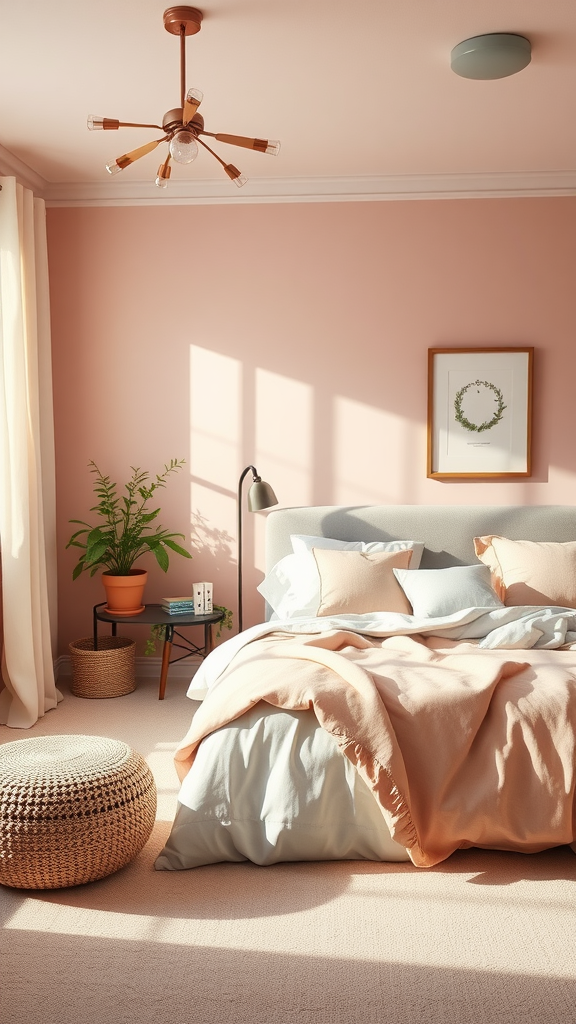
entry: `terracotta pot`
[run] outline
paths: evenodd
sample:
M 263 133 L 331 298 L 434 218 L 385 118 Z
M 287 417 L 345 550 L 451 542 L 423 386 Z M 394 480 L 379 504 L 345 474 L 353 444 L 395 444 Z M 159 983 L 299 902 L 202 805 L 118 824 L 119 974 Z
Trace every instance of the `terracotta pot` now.
M 105 610 L 117 615 L 134 615 L 144 610 L 143 597 L 144 590 L 147 579 L 147 570 L 132 569 L 128 576 L 119 576 L 106 572 L 102 573 L 102 580 L 106 593 L 106 602 Z

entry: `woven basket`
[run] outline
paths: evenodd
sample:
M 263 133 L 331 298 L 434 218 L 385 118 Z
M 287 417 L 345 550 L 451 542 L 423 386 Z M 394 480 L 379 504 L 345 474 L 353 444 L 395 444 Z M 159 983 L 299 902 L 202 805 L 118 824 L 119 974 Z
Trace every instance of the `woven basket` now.
M 123 867 L 142 849 L 152 832 L 156 810 L 156 790 L 152 774 L 143 757 L 123 742 L 99 736 L 67 735 L 29 738 L 0 745 L 0 883 L 8 886 L 31 889 L 56 888 L 81 884 L 105 877 Z
M 125 637 L 104 636 L 98 638 L 98 649 L 94 651 L 94 642 L 92 637 L 77 640 L 69 644 L 72 666 L 72 679 L 71 690 L 74 695 L 86 698 L 107 698 L 120 696 L 131 692 L 136 688 L 135 669 L 135 641 Z

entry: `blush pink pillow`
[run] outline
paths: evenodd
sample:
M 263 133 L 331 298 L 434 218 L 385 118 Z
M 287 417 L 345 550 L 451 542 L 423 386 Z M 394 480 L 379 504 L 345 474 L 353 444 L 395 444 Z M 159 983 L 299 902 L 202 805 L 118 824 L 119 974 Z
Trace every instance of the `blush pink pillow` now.
M 498 536 L 474 537 L 475 550 L 479 559 L 491 569 L 493 587 L 506 606 L 541 605 L 576 608 L 576 542 L 550 542 L 514 541 Z
M 344 614 L 360 614 L 379 611 L 395 612 L 412 615 L 411 605 L 393 573 L 393 568 L 408 568 L 412 555 L 412 550 L 375 553 L 356 551 L 312 548 L 320 580 L 320 602 L 317 614 L 321 616 Z

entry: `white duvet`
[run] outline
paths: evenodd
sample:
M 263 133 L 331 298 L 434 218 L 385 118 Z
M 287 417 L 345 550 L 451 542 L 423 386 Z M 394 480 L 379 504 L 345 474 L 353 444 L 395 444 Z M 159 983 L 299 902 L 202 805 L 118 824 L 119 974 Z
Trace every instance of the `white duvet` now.
M 175 870 L 224 861 L 249 860 L 262 865 L 282 861 L 332 859 L 409 860 L 406 850 L 393 841 L 376 801 L 347 758 L 343 757 L 331 736 L 319 726 L 312 711 L 290 712 L 261 704 L 203 740 L 191 769 L 181 785 L 176 815 L 169 840 L 156 861 L 156 869 Z M 440 619 L 423 619 L 390 613 L 271 621 L 252 627 L 216 648 L 202 664 L 188 689 L 188 697 L 202 699 L 243 645 L 276 630 L 298 633 L 320 632 L 337 628 L 378 636 L 425 633 L 452 640 L 472 640 L 482 649 L 558 648 L 576 643 L 576 613 L 573 609 L 530 607 L 468 609 Z
M 194 764 L 182 784 L 170 838 L 156 862 L 156 869 L 176 870 L 224 861 L 249 860 L 262 866 L 282 861 L 365 859 L 379 861 L 409 860 L 405 848 L 394 842 L 374 797 L 349 760 L 341 755 L 332 736 L 319 726 L 313 712 L 289 712 L 260 703 L 244 715 L 207 737 L 200 745 Z

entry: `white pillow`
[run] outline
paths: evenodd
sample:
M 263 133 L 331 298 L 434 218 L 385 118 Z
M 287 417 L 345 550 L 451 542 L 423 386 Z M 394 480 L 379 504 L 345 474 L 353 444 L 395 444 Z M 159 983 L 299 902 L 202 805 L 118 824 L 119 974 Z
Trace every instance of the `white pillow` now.
M 443 569 L 420 570 L 416 571 L 393 568 L 394 573 L 412 606 L 414 617 L 443 617 L 468 608 L 486 608 L 505 607 L 491 587 L 489 567 L 480 565 L 456 566 Z
M 290 538 L 294 553 L 302 553 L 310 551 L 314 548 L 349 550 L 361 551 L 367 553 L 393 552 L 410 549 L 413 553 L 410 563 L 410 571 L 419 567 L 424 547 L 424 542 L 418 542 L 410 540 L 396 540 L 385 542 L 342 541 L 331 538 L 302 535 L 291 535 Z
M 315 616 L 320 602 L 320 580 L 315 559 L 311 552 L 306 551 L 299 554 L 290 554 L 281 559 L 266 576 L 257 589 L 281 620 L 297 616 Z

